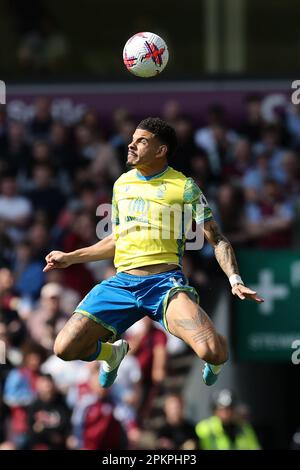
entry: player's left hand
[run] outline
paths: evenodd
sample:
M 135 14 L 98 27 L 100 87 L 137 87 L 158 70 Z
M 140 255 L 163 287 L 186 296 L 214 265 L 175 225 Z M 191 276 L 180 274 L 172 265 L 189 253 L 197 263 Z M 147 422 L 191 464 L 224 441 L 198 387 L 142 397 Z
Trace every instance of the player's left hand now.
M 235 284 L 232 288 L 232 294 L 238 297 L 242 300 L 248 299 L 253 300 L 259 303 L 265 302 L 263 298 L 257 295 L 257 292 L 250 289 L 244 285 L 242 284 Z

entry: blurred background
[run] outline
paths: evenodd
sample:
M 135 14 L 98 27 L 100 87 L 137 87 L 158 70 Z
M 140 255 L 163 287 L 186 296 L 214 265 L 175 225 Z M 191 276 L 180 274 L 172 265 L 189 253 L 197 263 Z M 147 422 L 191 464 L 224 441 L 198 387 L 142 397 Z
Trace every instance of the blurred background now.
M 295 0 L 188 0 L 183 4 L 164 0 L 158 5 L 129 0 L 125 2 L 86 0 L 82 6 L 68 0 L 0 0 L 0 79 L 6 83 L 6 105 L 0 106 L 0 449 L 300 449 L 299 367 L 300 329 L 299 313 L 300 291 L 300 105 L 292 105 L 292 82 L 300 78 L 299 2 Z M 205 387 L 201 378 L 202 364 L 185 345 L 145 319 L 127 332 L 133 353 L 126 357 L 117 381 L 109 391 L 100 390 L 97 380 L 98 364 L 75 361 L 67 364 L 52 355 L 53 341 L 79 301 L 94 284 L 115 274 L 110 261 L 72 267 L 43 274 L 44 256 L 52 249 L 70 251 L 96 242 L 96 207 L 111 200 L 112 184 L 125 169 L 127 147 L 138 121 L 149 115 L 159 115 L 175 127 L 180 142 L 171 166 L 194 178 L 207 197 L 219 224 L 235 248 L 244 281 L 266 298 L 261 306 L 232 299 L 229 283 L 214 260 L 212 251 L 206 244 L 200 252 L 186 252 L 183 270 L 200 294 L 201 304 L 230 343 L 230 359 L 214 388 Z M 153 79 L 139 79 L 129 74 L 122 62 L 122 49 L 128 38 L 138 31 L 152 31 L 162 36 L 169 46 L 170 61 L 163 73 Z

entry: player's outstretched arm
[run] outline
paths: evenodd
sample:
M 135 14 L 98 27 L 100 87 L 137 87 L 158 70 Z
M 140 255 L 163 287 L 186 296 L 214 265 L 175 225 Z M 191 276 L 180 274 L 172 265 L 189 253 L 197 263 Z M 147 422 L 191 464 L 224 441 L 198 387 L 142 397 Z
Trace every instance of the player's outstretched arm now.
M 53 251 L 48 254 L 45 259 L 47 264 L 43 270 L 45 272 L 58 268 L 66 268 L 70 265 L 113 258 L 115 251 L 115 243 L 113 235 L 111 235 L 91 246 L 67 253 L 60 251 Z
M 250 289 L 244 285 L 240 276 L 236 258 L 231 244 L 221 232 L 219 227 L 213 219 L 204 223 L 204 233 L 205 237 L 212 246 L 214 248 L 215 256 L 220 266 L 228 277 L 232 288 L 232 293 L 242 299 L 252 299 L 259 303 L 265 301 L 260 297 L 258 296 L 256 292 Z

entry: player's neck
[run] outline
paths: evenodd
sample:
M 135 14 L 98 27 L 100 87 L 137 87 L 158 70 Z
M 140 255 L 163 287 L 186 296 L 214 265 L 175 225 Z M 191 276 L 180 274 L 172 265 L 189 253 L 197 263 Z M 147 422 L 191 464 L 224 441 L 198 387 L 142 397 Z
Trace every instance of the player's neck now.
M 164 163 L 156 166 L 147 167 L 149 166 L 144 166 L 137 168 L 138 172 L 143 176 L 153 176 L 162 172 L 167 169 L 168 165 L 168 163 L 166 160 Z

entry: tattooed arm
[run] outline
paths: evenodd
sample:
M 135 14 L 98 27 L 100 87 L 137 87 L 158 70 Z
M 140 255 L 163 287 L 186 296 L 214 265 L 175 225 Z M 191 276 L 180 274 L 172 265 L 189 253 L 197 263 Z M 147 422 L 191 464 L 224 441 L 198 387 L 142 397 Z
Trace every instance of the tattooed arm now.
M 215 220 L 212 219 L 204 223 L 204 233 L 205 237 L 212 246 L 214 248 L 215 256 L 220 266 L 227 276 L 229 277 L 233 275 L 239 275 L 239 271 L 235 255 L 231 244 L 221 232 Z M 235 283 L 232 288 L 232 293 L 243 300 L 246 298 L 252 299 L 258 302 L 264 302 L 261 297 L 257 296 L 256 292 L 239 283 Z
M 236 258 L 232 247 L 230 243 L 226 238 L 221 232 L 216 222 L 212 219 L 204 224 L 204 234 L 206 239 L 212 246 L 214 248 L 215 256 L 220 266 L 227 276 L 229 277 L 234 274 L 239 274 Z

